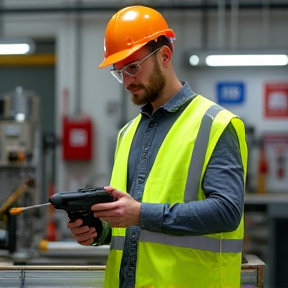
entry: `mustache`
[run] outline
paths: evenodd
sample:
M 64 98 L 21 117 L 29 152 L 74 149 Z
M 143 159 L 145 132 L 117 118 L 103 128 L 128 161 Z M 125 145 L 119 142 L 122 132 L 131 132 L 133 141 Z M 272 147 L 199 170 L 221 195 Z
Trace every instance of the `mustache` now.
M 132 91 L 137 89 L 144 88 L 144 87 L 141 83 L 140 85 L 134 84 L 133 83 L 129 85 L 126 89 L 130 91 Z

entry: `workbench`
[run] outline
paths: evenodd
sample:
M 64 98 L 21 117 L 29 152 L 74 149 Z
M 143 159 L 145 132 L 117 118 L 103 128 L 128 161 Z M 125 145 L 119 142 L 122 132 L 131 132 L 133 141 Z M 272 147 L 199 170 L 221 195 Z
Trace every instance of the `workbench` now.
M 288 287 L 287 258 L 288 258 L 287 237 L 288 215 L 288 191 L 286 192 L 272 192 L 260 194 L 252 194 L 247 193 L 245 196 L 245 213 L 246 217 L 250 213 L 263 216 L 267 219 L 258 226 L 257 221 L 255 221 L 254 230 L 257 234 L 257 228 L 262 229 L 263 235 L 259 234 L 260 241 L 256 240 L 253 245 L 256 249 L 247 250 L 244 245 L 243 249 L 244 253 L 256 254 L 267 263 L 267 267 L 265 270 L 266 280 L 265 285 L 268 287 Z M 245 225 L 245 235 L 249 237 L 247 228 Z M 253 226 L 250 226 L 251 231 L 253 232 Z M 263 253 L 257 249 L 261 248 Z
M 244 256 L 244 259 L 247 260 L 247 263 L 243 263 L 241 269 L 241 288 L 254 288 L 259 287 L 263 288 L 264 286 L 264 280 L 265 264 L 260 258 L 255 255 L 248 254 Z
M 0 283 L 1 288 L 7 287 L 36 288 L 58 288 L 62 287 L 77 288 L 103 288 L 104 276 L 106 266 L 92 265 L 87 266 L 81 265 L 74 266 L 60 265 L 56 266 L 34 265 L 6 265 L 3 262 L 0 266 Z M 265 265 L 256 255 L 244 255 L 248 262 L 242 264 L 241 279 L 242 284 L 241 287 L 245 288 L 264 287 L 264 269 Z

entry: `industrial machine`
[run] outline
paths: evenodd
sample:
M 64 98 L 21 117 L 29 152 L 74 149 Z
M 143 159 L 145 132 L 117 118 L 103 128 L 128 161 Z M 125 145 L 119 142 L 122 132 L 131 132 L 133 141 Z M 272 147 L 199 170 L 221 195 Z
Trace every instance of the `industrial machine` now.
M 37 138 L 39 130 L 39 101 L 38 96 L 31 91 L 26 91 L 21 87 L 17 87 L 15 91 L 5 93 L 0 99 L 0 139 L 1 143 L 0 150 L 0 167 L 23 167 L 23 164 L 30 165 L 37 165 L 37 151 L 36 153 L 37 145 Z
M 40 161 L 40 146 L 39 135 L 40 131 L 39 118 L 39 97 L 32 91 L 28 91 L 18 86 L 14 91 L 6 92 L 0 95 L 0 181 L 1 185 L 0 202 L 0 249 L 13 253 L 19 248 L 27 248 L 31 245 L 33 232 L 32 219 L 36 213 L 29 213 L 17 218 L 7 213 L 8 209 L 14 206 L 22 206 L 31 205 L 38 202 L 39 198 L 38 184 L 41 176 Z M 32 180 L 37 185 L 31 185 L 27 184 Z
M 109 250 L 109 246 L 99 248 L 91 247 L 87 248 L 73 241 L 67 241 L 59 242 L 55 234 L 55 228 L 54 213 L 50 213 L 54 207 L 50 205 L 40 209 L 30 209 L 19 215 L 14 215 L 10 213 L 11 208 L 33 206 L 46 201 L 55 193 L 51 181 L 53 152 L 58 139 L 54 135 L 41 132 L 39 120 L 39 97 L 32 91 L 28 91 L 18 86 L 14 91 L 3 93 L 0 97 L 0 185 L 1 189 L 0 198 L 0 262 L 7 261 L 15 265 L 42 264 L 65 264 L 69 263 L 80 264 L 105 264 Z M 68 216 L 64 210 L 60 212 L 64 212 L 63 218 Z M 78 194 L 84 196 L 82 189 Z M 89 189 L 89 195 L 95 193 Z M 55 196 L 53 199 L 59 207 L 56 200 Z M 71 194 L 67 193 L 63 199 Z

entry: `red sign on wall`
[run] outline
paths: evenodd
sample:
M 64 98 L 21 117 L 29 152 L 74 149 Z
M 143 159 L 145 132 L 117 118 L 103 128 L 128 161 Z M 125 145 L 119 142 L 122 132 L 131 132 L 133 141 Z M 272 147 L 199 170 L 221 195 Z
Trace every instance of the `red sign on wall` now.
M 265 112 L 265 117 L 288 117 L 288 83 L 269 83 L 265 84 L 265 100 L 264 104 Z

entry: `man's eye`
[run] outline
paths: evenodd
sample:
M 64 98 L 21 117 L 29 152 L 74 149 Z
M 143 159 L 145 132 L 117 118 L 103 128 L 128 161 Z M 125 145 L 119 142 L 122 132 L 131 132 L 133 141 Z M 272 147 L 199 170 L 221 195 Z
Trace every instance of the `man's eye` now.
M 126 69 L 127 72 L 133 74 L 137 72 L 138 70 L 138 65 L 134 64 L 130 64 L 132 65 L 127 66 Z

